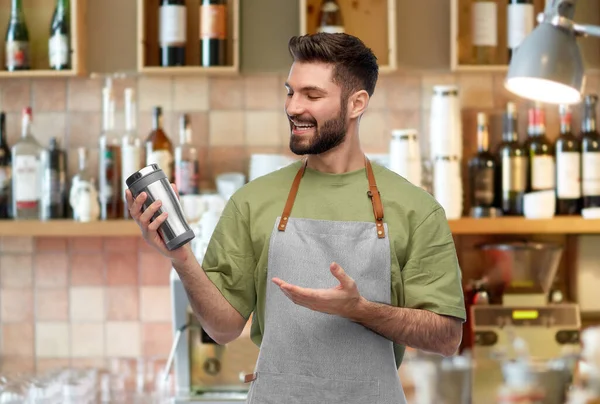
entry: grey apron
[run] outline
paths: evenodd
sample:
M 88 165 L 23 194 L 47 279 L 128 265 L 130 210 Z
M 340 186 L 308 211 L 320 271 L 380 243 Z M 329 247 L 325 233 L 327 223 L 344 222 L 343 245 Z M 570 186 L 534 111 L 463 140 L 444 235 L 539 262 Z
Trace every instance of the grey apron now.
M 251 382 L 247 404 L 406 404 L 395 362 L 392 342 L 363 326 L 341 317 L 314 311 L 294 303 L 271 281 L 274 276 L 295 285 L 310 288 L 329 288 L 337 286 L 339 282 L 328 269 L 334 260 L 354 279 L 362 296 L 371 301 L 387 304 L 391 301 L 391 270 L 390 241 L 386 235 L 388 230 L 383 221 L 383 209 L 370 162 L 365 158 L 369 191 L 356 197 L 371 197 L 375 222 L 347 222 L 292 218 L 290 214 L 306 165 L 305 161 L 295 177 L 282 216 L 277 218 L 270 240 L 268 263 L 264 333 L 254 375 L 247 375 L 246 381 Z

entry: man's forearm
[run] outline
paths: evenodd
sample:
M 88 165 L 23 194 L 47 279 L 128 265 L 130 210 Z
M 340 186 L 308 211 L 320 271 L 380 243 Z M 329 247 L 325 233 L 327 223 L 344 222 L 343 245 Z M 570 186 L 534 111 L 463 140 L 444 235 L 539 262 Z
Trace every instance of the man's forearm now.
M 185 260 L 179 262 L 173 261 L 173 267 L 177 272 L 187 293 L 193 311 L 204 329 L 217 343 L 222 344 L 228 343 L 239 336 L 246 322 L 244 318 L 239 314 L 223 296 L 216 287 L 210 280 L 196 259 L 194 255 L 190 252 Z
M 360 303 L 350 319 L 399 344 L 422 350 L 449 356 L 455 353 L 460 343 L 462 336 L 462 325 L 459 320 L 443 316 L 424 310 L 402 308 L 371 302 L 361 297 Z

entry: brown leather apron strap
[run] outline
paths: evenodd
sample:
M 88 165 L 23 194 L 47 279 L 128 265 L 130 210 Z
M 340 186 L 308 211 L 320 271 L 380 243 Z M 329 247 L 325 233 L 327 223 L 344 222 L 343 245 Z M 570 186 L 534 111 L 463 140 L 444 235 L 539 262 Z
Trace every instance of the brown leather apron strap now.
M 376 182 L 370 161 L 365 157 L 365 162 L 367 175 L 369 186 L 369 191 L 366 193 L 371 200 L 373 207 L 374 217 L 376 222 L 377 228 L 377 233 L 379 238 L 385 238 L 385 230 L 383 224 L 384 213 L 380 193 L 378 190 Z
M 372 203 L 374 216 L 377 227 L 377 234 L 379 238 L 385 238 L 385 232 L 383 224 L 384 212 L 380 194 L 378 190 L 370 161 L 365 157 L 365 164 L 369 187 L 367 194 Z M 279 231 L 285 231 L 297 193 L 299 186 L 307 165 L 307 159 L 306 159 L 297 173 L 292 184 L 281 218 L 278 228 Z
M 278 228 L 279 231 L 285 231 L 290 214 L 299 188 L 300 182 L 304 174 L 307 164 L 307 159 L 306 159 L 297 173 L 292 184 L 281 218 Z

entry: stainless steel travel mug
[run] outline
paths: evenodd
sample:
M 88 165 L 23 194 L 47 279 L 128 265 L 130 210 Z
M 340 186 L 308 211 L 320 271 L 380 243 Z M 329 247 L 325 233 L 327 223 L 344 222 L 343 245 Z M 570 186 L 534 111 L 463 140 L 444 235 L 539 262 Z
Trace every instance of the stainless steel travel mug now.
M 169 214 L 166 220 L 159 228 L 158 231 L 166 245 L 168 250 L 173 250 L 178 248 L 189 242 L 194 238 L 194 234 L 187 222 L 184 215 L 183 210 L 175 193 L 165 174 L 157 164 L 150 164 L 127 178 L 126 183 L 134 198 L 138 196 L 141 192 L 146 192 L 147 198 L 141 210 L 146 210 L 155 200 L 159 200 L 163 203 L 151 220 L 153 220 L 165 211 Z

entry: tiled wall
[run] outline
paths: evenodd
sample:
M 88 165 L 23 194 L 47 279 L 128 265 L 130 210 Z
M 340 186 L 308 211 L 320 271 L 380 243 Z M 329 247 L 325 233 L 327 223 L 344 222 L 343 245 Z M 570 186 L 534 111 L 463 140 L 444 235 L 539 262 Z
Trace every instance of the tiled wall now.
M 168 282 L 169 262 L 137 238 L 76 238 L 3 238 L 0 243 L 0 283 L 1 365 L 4 370 L 38 370 L 59 365 L 106 365 L 109 357 L 167 356 L 172 339 Z M 144 138 L 150 131 L 152 106 L 159 105 L 164 108 L 166 130 L 176 145 L 178 116 L 185 111 L 191 115 L 195 144 L 201 148 L 203 187 L 212 187 L 213 175 L 230 170 L 246 170 L 249 153 L 257 152 L 287 152 L 288 124 L 283 111 L 285 77 L 274 74 L 248 77 L 222 78 L 190 77 L 162 78 L 130 78 L 115 81 L 118 111 L 117 126 L 122 127 L 123 87 L 133 86 L 137 89 L 139 134 Z M 401 74 L 382 76 L 368 110 L 361 122 L 361 140 L 367 152 L 386 152 L 391 128 L 414 127 L 421 130 L 423 140 L 427 134 L 431 88 L 435 84 L 457 83 L 460 87 L 465 126 L 465 154 L 474 149 L 475 112 L 482 110 L 492 113 L 492 138 L 499 139 L 500 115 L 509 96 L 502 88 L 503 73 L 485 74 Z M 46 146 L 51 136 L 58 137 L 71 154 L 69 163 L 71 175 L 77 166 L 73 148 L 81 146 L 95 148 L 101 125 L 101 79 L 57 79 L 15 80 L 0 81 L 0 108 L 7 112 L 8 141 L 12 145 L 20 134 L 20 113 L 23 106 L 32 105 L 34 115 L 34 135 Z M 553 138 L 558 128 L 556 109 L 549 109 L 548 129 Z M 590 76 L 587 91 L 599 91 L 598 75 Z M 521 113 L 520 128 L 525 130 L 526 114 Z M 422 149 L 426 154 L 427 142 L 422 141 Z M 92 165 L 97 157 L 92 150 Z

